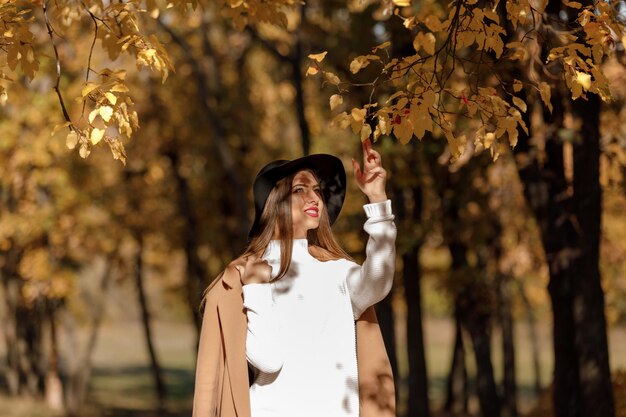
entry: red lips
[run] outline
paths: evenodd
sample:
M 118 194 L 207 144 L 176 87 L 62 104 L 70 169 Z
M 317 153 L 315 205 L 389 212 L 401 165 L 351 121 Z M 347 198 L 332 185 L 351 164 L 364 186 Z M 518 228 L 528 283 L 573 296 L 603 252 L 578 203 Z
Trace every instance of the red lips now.
M 311 207 L 306 209 L 305 208 L 304 212 L 311 217 L 317 218 L 318 216 L 319 218 L 319 209 L 316 207 Z

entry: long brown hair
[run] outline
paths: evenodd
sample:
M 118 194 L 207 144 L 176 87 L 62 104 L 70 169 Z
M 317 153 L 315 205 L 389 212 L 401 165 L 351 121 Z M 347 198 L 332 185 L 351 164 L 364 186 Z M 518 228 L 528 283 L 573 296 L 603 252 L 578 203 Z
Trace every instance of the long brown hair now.
M 284 276 L 289 269 L 291 262 L 293 247 L 293 232 L 291 198 L 293 180 L 297 173 L 294 173 L 279 180 L 270 193 L 260 218 L 259 227 L 260 232 L 252 238 L 242 256 L 262 256 L 276 232 L 280 241 L 280 266 L 279 271 L 275 279 L 279 279 Z M 338 259 L 346 259 L 351 260 L 350 256 L 344 251 L 336 241 L 333 235 L 323 195 L 319 196 L 325 204 L 320 213 L 319 228 L 307 230 L 307 238 L 309 245 L 314 245 L 324 249 L 327 253 L 323 260 Z M 319 179 L 314 172 L 310 171 L 319 183 Z

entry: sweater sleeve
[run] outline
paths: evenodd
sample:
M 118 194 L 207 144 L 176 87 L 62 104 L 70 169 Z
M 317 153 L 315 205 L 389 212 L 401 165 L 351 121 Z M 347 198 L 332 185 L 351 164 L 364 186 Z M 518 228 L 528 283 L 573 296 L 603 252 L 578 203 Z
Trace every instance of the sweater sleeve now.
M 280 331 L 277 316 L 276 308 L 273 301 L 271 284 L 249 284 L 243 286 L 244 306 L 246 310 L 247 320 L 246 355 L 248 362 L 255 368 L 264 373 L 276 373 L 282 368 L 283 358 L 281 351 L 282 344 L 278 340 Z
M 366 247 L 366 258 L 362 266 L 355 265 L 349 269 L 346 283 L 351 300 L 354 317 L 356 319 L 370 306 L 380 301 L 388 294 L 392 287 L 395 270 L 395 251 L 396 229 L 390 199 L 380 203 L 366 204 L 363 208 L 368 218 L 364 225 L 364 230 L 370 235 Z

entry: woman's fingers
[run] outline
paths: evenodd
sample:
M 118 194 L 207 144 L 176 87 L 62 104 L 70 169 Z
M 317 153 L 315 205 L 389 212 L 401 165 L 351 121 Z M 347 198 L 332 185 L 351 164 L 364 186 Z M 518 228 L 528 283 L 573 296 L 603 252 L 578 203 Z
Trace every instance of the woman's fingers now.
M 362 172 L 359 163 L 354 159 L 352 159 L 352 163 L 353 169 L 354 174 L 357 181 L 361 181 L 360 180 L 362 176 Z
M 380 153 L 373 149 L 370 138 L 368 138 L 362 142 L 363 157 L 364 165 L 364 171 L 371 167 L 381 165 L 381 158 Z
M 381 166 L 376 166 L 368 171 L 369 176 L 381 176 L 385 177 L 386 175 L 386 170 Z
M 266 283 L 270 281 L 272 268 L 266 261 L 260 258 L 252 257 L 248 257 L 246 260 L 246 265 L 241 269 L 238 268 L 241 274 L 241 280 L 244 285 L 254 283 Z

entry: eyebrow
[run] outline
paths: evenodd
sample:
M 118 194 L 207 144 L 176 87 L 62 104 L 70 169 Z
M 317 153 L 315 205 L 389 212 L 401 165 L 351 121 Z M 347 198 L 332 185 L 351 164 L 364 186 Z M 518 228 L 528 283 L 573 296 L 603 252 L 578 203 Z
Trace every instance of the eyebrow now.
M 320 187 L 320 184 L 318 183 L 314 183 L 313 185 L 302 183 L 297 183 L 292 185 L 292 188 L 299 186 L 311 187 L 315 188 L 316 187 Z

